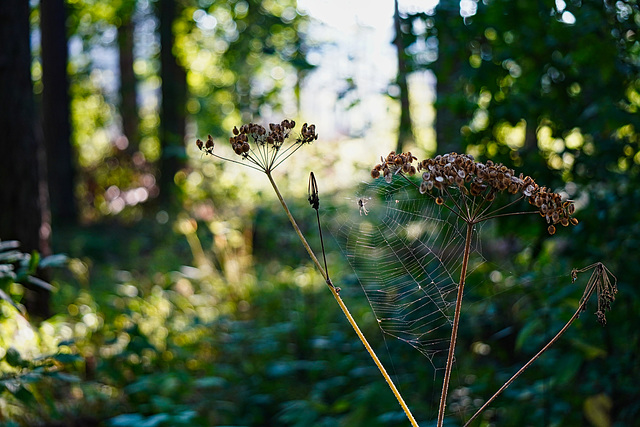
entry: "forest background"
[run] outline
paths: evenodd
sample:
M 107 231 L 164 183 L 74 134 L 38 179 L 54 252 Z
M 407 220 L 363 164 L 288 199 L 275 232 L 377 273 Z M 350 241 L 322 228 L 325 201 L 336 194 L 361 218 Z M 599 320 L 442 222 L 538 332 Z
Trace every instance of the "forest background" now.
M 506 164 L 577 200 L 579 225 L 549 236 L 543 223 L 520 218 L 494 224 L 483 237 L 487 259 L 502 259 L 480 270 L 467 298 L 475 302 L 461 324 L 447 425 L 458 425 L 564 324 L 576 307 L 582 292 L 571 285 L 570 270 L 603 261 L 618 278 L 619 294 L 603 328 L 590 311 L 483 415 L 477 425 L 631 426 L 640 417 L 639 294 L 635 282 L 640 234 L 640 41 L 640 9 L 636 1 L 558 0 L 441 1 L 428 6 L 377 1 L 387 11 L 388 45 L 380 54 L 370 24 L 355 22 L 341 6 L 329 12 L 347 22 L 353 33 L 328 25 L 292 1 L 252 0 L 119 0 L 108 2 L 85 0 L 4 0 L 0 5 L 0 317 L 0 422 L 4 425 L 398 425 L 406 421 L 398 405 L 332 301 L 260 176 L 200 155 L 194 141 L 211 133 L 222 153 L 233 126 L 251 121 L 265 124 L 285 118 L 317 124 L 320 139 L 297 154 L 296 167 L 279 171 L 285 192 L 310 239 L 317 242 L 313 212 L 305 205 L 308 173 L 312 164 L 325 200 L 338 209 L 356 209 L 355 192 L 379 157 L 393 149 L 423 156 L 455 151 Z M 363 294 L 340 251 L 331 246 L 328 256 L 356 319 L 384 359 L 421 426 L 433 422 L 440 388 L 427 361 L 407 344 L 383 339 Z

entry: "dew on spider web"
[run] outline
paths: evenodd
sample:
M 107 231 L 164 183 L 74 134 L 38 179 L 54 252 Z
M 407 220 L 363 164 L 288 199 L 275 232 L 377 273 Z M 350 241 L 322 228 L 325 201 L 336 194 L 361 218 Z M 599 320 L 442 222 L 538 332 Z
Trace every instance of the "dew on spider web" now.
M 395 178 L 391 184 L 378 181 L 363 186 L 354 198 L 350 199 L 354 206 L 349 212 L 339 213 L 332 229 L 333 234 L 357 277 L 371 306 L 381 330 L 385 335 L 398 339 L 412 346 L 429 359 L 436 370 L 443 369 L 450 339 L 451 327 L 465 239 L 465 224 L 460 222 L 450 211 L 443 209 L 404 180 Z M 483 261 L 476 242 L 472 246 L 476 266 Z

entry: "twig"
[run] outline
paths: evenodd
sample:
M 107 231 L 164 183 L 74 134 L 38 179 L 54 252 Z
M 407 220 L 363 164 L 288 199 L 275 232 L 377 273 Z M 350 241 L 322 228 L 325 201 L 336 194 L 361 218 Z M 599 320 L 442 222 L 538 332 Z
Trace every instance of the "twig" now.
M 601 263 L 596 263 L 579 270 L 574 269 L 572 272 L 572 280 L 575 281 L 577 272 L 583 272 L 592 268 L 595 268 L 588 282 L 580 303 L 576 311 L 573 315 L 560 331 L 535 355 L 506 382 L 494 394 L 485 404 L 476 411 L 473 415 L 463 426 L 466 427 L 482 412 L 516 379 L 537 359 L 549 348 L 554 344 L 579 316 L 581 312 L 586 310 L 586 306 L 589 299 L 595 290 L 602 286 L 604 282 L 608 282 L 609 280 L 606 274 L 611 272 Z
M 265 171 L 266 174 L 276 194 L 301 242 L 307 251 L 312 260 L 326 281 L 329 288 L 348 321 L 354 330 L 383 376 L 404 411 L 412 426 L 419 427 L 410 410 L 388 374 L 386 370 L 354 320 L 339 294 L 338 289 L 331 282 L 325 269 L 319 262 L 313 251 L 298 226 L 269 171 Z
M 453 362 L 456 342 L 461 310 L 463 294 L 470 252 L 470 248 L 474 223 L 469 221 L 467 224 L 463 261 L 458 288 L 451 338 L 448 354 L 442 391 L 439 406 L 437 426 L 442 427 L 444 420 L 444 416 L 446 405 L 446 401 Z

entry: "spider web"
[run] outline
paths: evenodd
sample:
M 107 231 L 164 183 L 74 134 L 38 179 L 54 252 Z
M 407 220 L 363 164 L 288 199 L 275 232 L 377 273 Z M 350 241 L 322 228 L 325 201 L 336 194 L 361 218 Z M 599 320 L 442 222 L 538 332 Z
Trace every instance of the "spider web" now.
M 358 279 L 370 304 L 382 332 L 412 346 L 426 356 L 436 370 L 444 369 L 449 343 L 465 242 L 466 224 L 445 207 L 437 205 L 432 198 L 422 194 L 406 179 L 395 177 L 390 184 L 381 179 L 363 186 L 348 213 L 338 214 L 332 232 Z M 468 273 L 485 261 L 480 253 L 479 240 L 473 238 Z

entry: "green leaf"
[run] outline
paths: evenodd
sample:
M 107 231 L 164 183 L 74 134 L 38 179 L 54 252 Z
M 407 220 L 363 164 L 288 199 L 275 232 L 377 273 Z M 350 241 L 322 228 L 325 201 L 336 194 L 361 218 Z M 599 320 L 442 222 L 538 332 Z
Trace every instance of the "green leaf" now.
M 0 253 L 0 262 L 9 263 L 11 263 L 24 258 L 24 254 L 21 252 L 17 250 L 13 250 L 8 252 Z
M 10 366 L 17 367 L 23 367 L 27 363 L 21 356 L 20 352 L 16 349 L 14 347 L 10 347 L 6 352 L 4 359 Z
M 18 400 L 28 406 L 36 406 L 37 402 L 33 394 L 26 388 L 22 384 L 18 384 L 18 386 L 12 389 L 7 388 Z
M 49 377 L 66 382 L 72 383 L 76 383 L 81 381 L 81 379 L 77 376 L 63 372 L 52 372 L 48 374 Z
M 23 309 L 15 302 L 11 299 L 12 298 L 1 289 L 0 290 L 0 299 L 4 300 L 11 304 L 14 308 L 23 314 L 25 314 Z
M 132 413 L 130 414 L 124 414 L 120 415 L 108 420 L 108 425 L 116 427 L 122 427 L 139 425 L 144 419 L 142 415 L 138 413 Z
M 587 398 L 584 403 L 584 415 L 594 427 L 607 427 L 611 426 L 611 414 L 610 414 L 613 404 L 611 398 L 605 394 L 598 394 Z
M 13 378 L 8 378 L 6 379 L 0 380 L 0 387 L 2 387 L 12 394 L 13 394 L 17 391 L 20 386 L 20 382 L 17 379 Z
M 37 269 L 39 265 L 40 259 L 40 254 L 36 251 L 32 251 L 31 255 L 29 259 L 28 270 L 30 272 L 35 272 Z
M 213 376 L 209 376 L 207 377 L 199 378 L 194 381 L 195 386 L 199 388 L 205 388 L 222 387 L 226 382 L 225 378 Z
M 55 254 L 46 257 L 41 260 L 39 264 L 40 268 L 57 267 L 65 266 L 68 260 L 68 256 L 64 254 Z
M 75 354 L 61 353 L 59 353 L 55 355 L 54 354 L 53 359 L 61 363 L 65 364 L 83 361 L 83 360 L 82 356 Z
M 0 252 L 9 249 L 15 249 L 19 247 L 20 245 L 19 241 L 15 240 L 10 240 L 8 241 L 0 241 Z
M 51 292 L 55 290 L 55 289 L 52 285 L 45 281 L 36 277 L 32 276 L 28 276 L 27 279 L 28 282 L 41 288 Z
M 542 330 L 542 321 L 538 318 L 534 318 L 523 327 L 520 331 L 517 338 L 515 348 L 520 351 L 527 341 L 535 334 Z
M 36 406 L 37 402 L 33 394 L 26 387 L 22 386 L 20 386 L 18 390 L 14 395 L 15 397 L 25 404 L 29 406 Z

